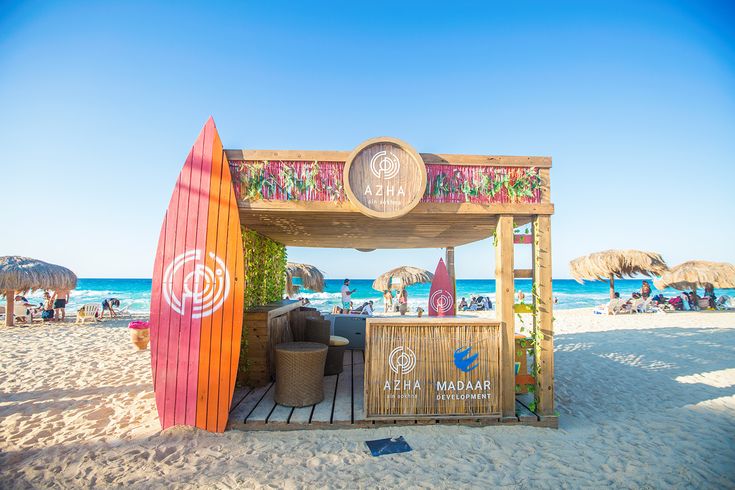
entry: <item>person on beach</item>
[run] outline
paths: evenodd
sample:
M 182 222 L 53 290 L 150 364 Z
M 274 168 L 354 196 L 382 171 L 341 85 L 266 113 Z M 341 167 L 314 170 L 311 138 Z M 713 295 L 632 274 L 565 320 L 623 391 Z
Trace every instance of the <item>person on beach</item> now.
M 384 290 L 383 294 L 384 304 L 384 312 L 388 312 L 392 310 L 393 297 L 390 291 L 391 290 Z
M 14 315 L 18 321 L 24 322 L 26 321 L 33 322 L 33 311 L 34 305 L 28 302 L 24 296 L 20 295 L 16 295 L 14 298 Z
M 405 288 L 403 288 L 400 292 L 398 298 L 399 307 L 399 311 L 401 315 L 405 315 L 408 310 L 408 296 L 407 292 Z
M 360 313 L 360 314 L 370 316 L 374 315 L 373 314 L 373 301 L 371 300 L 366 303 L 363 307 Z
M 479 302 L 478 298 L 473 296 L 471 299 L 468 309 L 468 310 L 473 311 L 475 311 L 479 309 Z
M 458 307 L 459 310 L 462 311 L 467 310 L 468 306 L 466 299 L 463 296 Z
M 492 309 L 492 303 L 489 297 L 485 296 L 482 300 L 482 306 L 484 310 L 488 311 Z
M 525 303 L 525 295 L 522 290 L 519 290 L 517 295 L 518 297 L 518 302 L 522 304 Z
M 70 291 L 65 289 L 55 291 L 52 297 L 54 303 L 53 305 L 55 313 L 55 321 L 64 321 L 65 317 L 65 308 L 69 300 L 70 295 Z
M 709 307 L 714 309 L 715 308 L 716 308 L 717 301 L 713 285 L 709 285 L 705 286 L 703 297 L 703 298 L 707 298 L 709 301 Z
M 351 296 L 357 289 L 349 290 L 350 279 L 345 279 L 342 286 L 341 291 L 341 296 L 342 306 L 343 310 L 347 310 L 349 312 L 351 304 Z
M 650 284 L 646 281 L 642 281 L 641 293 L 641 297 L 644 299 L 648 299 L 650 297 L 651 293 L 651 289 Z
M 102 301 L 102 312 L 99 318 L 103 318 L 106 310 L 109 311 L 110 318 L 116 317 L 117 313 L 115 312 L 114 308 L 119 307 L 120 303 L 119 299 L 115 298 L 107 298 Z
M 54 317 L 54 303 L 52 298 L 49 292 L 44 292 L 43 299 L 42 307 L 43 309 L 41 317 L 44 322 L 49 321 L 53 321 Z

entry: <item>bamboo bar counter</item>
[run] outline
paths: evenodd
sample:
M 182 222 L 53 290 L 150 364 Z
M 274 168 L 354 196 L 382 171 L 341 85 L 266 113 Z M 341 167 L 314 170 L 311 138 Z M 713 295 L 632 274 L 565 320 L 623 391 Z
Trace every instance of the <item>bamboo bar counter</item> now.
M 402 317 L 368 318 L 366 328 L 365 369 L 365 413 L 368 420 L 467 418 L 492 417 L 497 419 L 502 416 L 501 401 L 502 396 L 501 359 L 504 332 L 502 323 L 485 319 L 458 316 L 454 317 L 410 318 Z

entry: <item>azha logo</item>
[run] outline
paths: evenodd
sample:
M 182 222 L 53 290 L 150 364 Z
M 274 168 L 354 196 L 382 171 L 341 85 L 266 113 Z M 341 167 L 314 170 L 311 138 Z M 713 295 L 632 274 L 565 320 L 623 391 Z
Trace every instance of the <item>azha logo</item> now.
M 392 371 L 397 374 L 408 374 L 413 370 L 416 364 L 416 355 L 410 348 L 399 346 L 392 350 L 389 356 L 389 365 Z
M 477 368 L 479 364 L 474 362 L 478 359 L 479 354 L 471 354 L 471 347 L 461 348 L 456 349 L 454 353 L 454 362 L 456 367 L 463 372 L 467 373 Z
M 223 260 L 211 252 L 207 255 L 214 260 L 215 268 L 213 269 L 203 263 L 201 250 L 196 249 L 187 251 L 174 258 L 165 270 L 162 285 L 164 299 L 174 311 L 180 315 L 184 315 L 186 311 L 190 308 L 192 318 L 200 318 L 209 316 L 220 308 L 229 294 L 231 286 L 229 273 Z M 189 266 L 191 270 L 187 270 L 186 265 L 193 262 Z
M 400 170 L 400 159 L 392 152 L 389 153 L 383 150 L 377 153 L 371 158 L 370 165 L 371 171 L 375 177 L 380 178 L 391 179 L 397 175 Z
M 430 303 L 432 307 L 439 313 L 445 313 L 451 310 L 453 305 L 453 298 L 451 293 L 443 289 L 439 289 L 432 294 L 430 298 Z

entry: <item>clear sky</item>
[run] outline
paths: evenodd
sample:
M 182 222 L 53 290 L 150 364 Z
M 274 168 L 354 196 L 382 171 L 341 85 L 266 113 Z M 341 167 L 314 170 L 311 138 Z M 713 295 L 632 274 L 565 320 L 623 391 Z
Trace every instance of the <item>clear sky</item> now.
M 732 2 L 448 2 L 442 5 L 420 2 L 247 3 L 241 2 L 0 2 L 0 224 L 0 255 L 25 255 L 71 267 L 81 277 L 150 277 L 160 226 L 176 177 L 203 123 L 213 114 L 226 148 L 349 150 L 367 138 L 382 135 L 400 137 L 422 152 L 552 156 L 553 243 L 554 277 L 567 277 L 570 258 L 606 248 L 635 248 L 660 251 L 671 266 L 690 258 L 735 262 L 735 7 Z M 442 250 L 361 252 L 292 248 L 289 259 L 315 264 L 332 277 L 370 278 L 391 267 L 407 263 L 433 269 Z M 493 277 L 493 245 L 486 240 L 456 249 L 458 277 Z M 518 263 L 528 265 L 528 250 L 518 248 Z

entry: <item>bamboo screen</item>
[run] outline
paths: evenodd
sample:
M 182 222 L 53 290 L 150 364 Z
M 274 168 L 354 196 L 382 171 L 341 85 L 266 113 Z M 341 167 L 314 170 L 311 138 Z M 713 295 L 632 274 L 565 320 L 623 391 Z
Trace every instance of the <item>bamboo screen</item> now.
M 290 201 L 325 201 L 342 202 L 346 199 L 343 180 L 344 162 L 310 161 L 249 161 L 231 160 L 229 164 L 236 197 L 239 202 L 265 200 Z M 427 186 L 421 201 L 433 203 L 462 203 L 467 202 L 484 204 L 507 203 L 541 203 L 541 181 L 539 169 L 535 168 L 450 164 L 426 164 Z
M 460 320 L 456 324 L 406 323 L 391 323 L 389 319 L 382 322 L 370 319 L 367 328 L 365 358 L 365 411 L 368 419 L 483 417 L 498 417 L 501 413 L 500 403 L 501 389 L 500 385 L 501 331 L 499 323 L 476 324 L 462 324 Z

